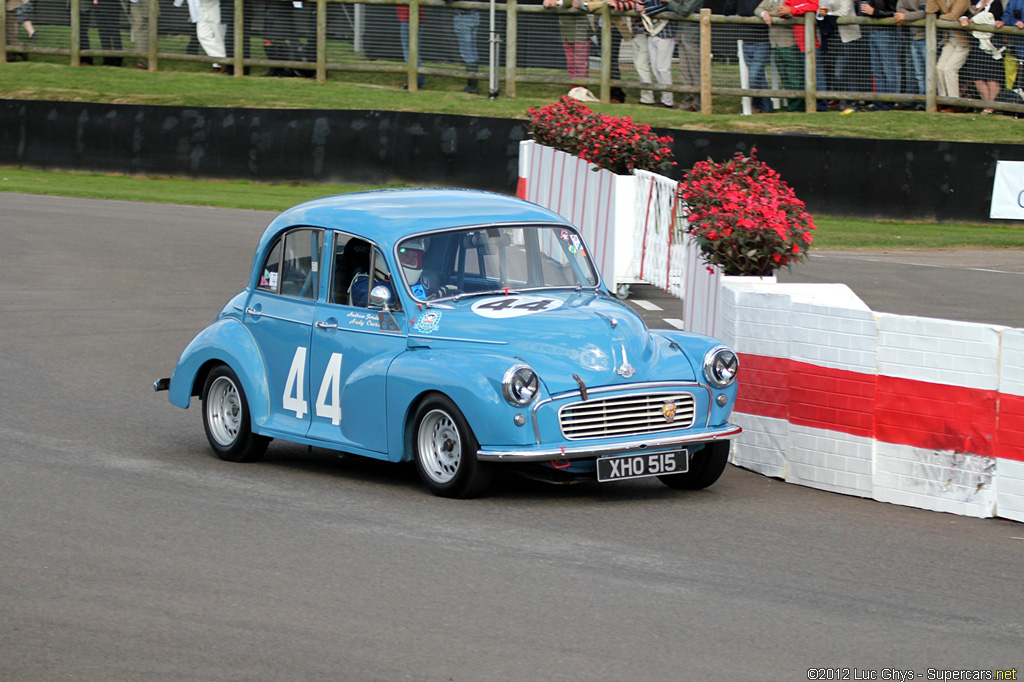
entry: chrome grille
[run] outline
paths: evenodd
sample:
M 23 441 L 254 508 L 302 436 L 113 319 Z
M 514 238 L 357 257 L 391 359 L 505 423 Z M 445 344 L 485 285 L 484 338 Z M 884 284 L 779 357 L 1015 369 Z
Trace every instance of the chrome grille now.
M 695 414 L 695 399 L 691 393 L 662 393 L 657 394 L 625 395 L 577 402 L 562 407 L 559 412 L 559 421 L 563 436 L 569 440 L 614 437 L 655 433 L 669 430 L 691 428 Z M 674 413 L 670 418 L 665 414 L 671 411 L 666 405 L 673 405 Z

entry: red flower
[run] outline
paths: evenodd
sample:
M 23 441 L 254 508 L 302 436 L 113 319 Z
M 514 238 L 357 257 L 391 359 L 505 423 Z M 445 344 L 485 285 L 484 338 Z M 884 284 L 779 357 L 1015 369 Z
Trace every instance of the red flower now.
M 710 160 L 696 163 L 679 185 L 679 197 L 685 205 L 681 213 L 687 222 L 686 229 L 697 242 L 706 263 L 724 268 L 726 274 L 769 275 L 776 269 L 804 259 L 808 246 L 812 241 L 813 220 L 792 190 L 775 171 L 755 159 L 755 149 L 748 157 L 740 153 L 724 163 L 717 163 Z

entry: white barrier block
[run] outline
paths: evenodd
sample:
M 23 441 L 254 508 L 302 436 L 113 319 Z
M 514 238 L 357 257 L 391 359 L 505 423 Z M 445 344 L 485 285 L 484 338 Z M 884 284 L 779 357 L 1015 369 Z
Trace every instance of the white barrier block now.
M 996 510 L 999 517 L 1024 522 L 1024 462 L 1000 458 L 997 461 L 997 479 Z
M 782 479 L 786 477 L 786 451 L 789 425 L 786 420 L 740 413 L 734 413 L 732 421 L 744 429 L 739 438 L 733 441 L 730 461 L 734 464 L 764 475 Z
M 1019 396 L 1024 396 L 1024 329 L 1005 329 L 1002 335 L 1002 341 L 999 392 Z
M 822 490 L 864 497 L 872 497 L 872 468 L 873 441 L 869 438 L 854 436 L 838 432 L 798 425 L 790 425 L 788 446 L 786 450 L 786 481 Z
M 870 374 L 875 374 L 877 365 L 877 320 L 875 315 L 845 284 L 816 285 L 812 291 L 794 291 L 790 320 L 791 328 L 791 351 L 793 360 L 830 368 Z
M 996 390 L 998 383 L 1000 336 L 1004 327 L 964 322 L 885 314 L 879 314 L 878 359 L 878 373 L 882 375 L 933 383 L 986 390 Z
M 936 451 L 876 441 L 873 498 L 880 501 L 931 510 L 984 518 L 994 516 L 996 509 L 996 495 L 994 475 L 996 462 L 994 458 L 946 451 Z

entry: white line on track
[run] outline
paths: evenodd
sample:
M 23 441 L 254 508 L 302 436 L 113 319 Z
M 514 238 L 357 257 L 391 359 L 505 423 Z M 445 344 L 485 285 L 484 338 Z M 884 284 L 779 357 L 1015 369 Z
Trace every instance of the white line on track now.
M 645 300 L 639 299 L 634 299 L 632 302 L 637 305 L 637 306 L 649 311 L 659 311 L 663 309 L 656 304 Z
M 683 330 L 684 328 L 684 324 L 683 320 L 672 318 L 663 318 L 663 321 L 676 328 L 676 329 Z

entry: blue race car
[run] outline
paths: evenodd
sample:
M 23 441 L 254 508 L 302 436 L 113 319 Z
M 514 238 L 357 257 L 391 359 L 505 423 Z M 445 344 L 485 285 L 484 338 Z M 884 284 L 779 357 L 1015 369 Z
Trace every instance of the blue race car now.
M 313 200 L 285 211 L 271 223 L 257 246 L 247 285 L 184 350 L 171 376 L 154 382 L 173 404 L 187 409 L 193 396 L 200 398 L 205 431 L 215 455 L 232 462 L 259 460 L 273 438 L 394 462 L 414 461 L 424 485 L 436 495 L 462 498 L 483 494 L 495 469 L 505 467 L 557 481 L 613 481 L 654 476 L 673 489 L 701 489 L 717 481 L 727 462 L 730 441 L 741 429 L 728 422 L 736 397 L 737 356 L 712 338 L 674 331 L 649 330 L 635 312 L 608 292 L 576 227 L 554 212 L 511 197 L 477 191 L 412 189 L 365 192 Z

